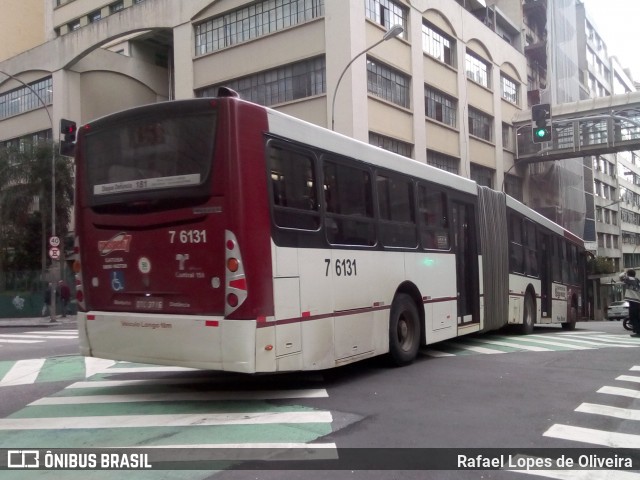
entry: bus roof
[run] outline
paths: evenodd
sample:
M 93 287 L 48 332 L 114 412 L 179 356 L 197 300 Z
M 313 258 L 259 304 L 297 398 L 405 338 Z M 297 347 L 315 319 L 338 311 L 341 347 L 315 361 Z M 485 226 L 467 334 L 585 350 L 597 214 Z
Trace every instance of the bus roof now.
M 584 240 L 544 216 L 510 196 L 506 194 L 506 206 L 520 213 L 531 220 L 570 240 L 575 243 L 584 246 Z
M 435 182 L 453 189 L 474 195 L 478 194 L 476 182 L 457 175 L 352 138 L 280 112 L 267 108 L 270 132 L 301 143 L 353 158 L 372 165 L 378 166 Z M 533 221 L 568 239 L 577 244 L 584 245 L 584 240 L 510 196 L 505 194 L 507 206 L 517 211 Z
M 270 132 L 277 135 L 311 146 L 341 155 L 347 156 L 366 163 L 432 181 L 450 188 L 477 196 L 477 184 L 473 181 L 409 158 L 354 139 L 341 134 L 271 109 L 267 109 Z

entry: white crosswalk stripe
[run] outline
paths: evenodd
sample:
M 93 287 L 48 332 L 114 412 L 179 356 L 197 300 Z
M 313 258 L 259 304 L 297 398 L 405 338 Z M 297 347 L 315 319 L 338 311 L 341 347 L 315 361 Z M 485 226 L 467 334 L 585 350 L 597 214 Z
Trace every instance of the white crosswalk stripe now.
M 555 424 L 542 435 L 544 436 L 558 438 L 577 442 L 616 448 L 633 448 L 640 449 L 640 435 L 606 431 L 584 427 L 580 427 L 569 425 Z
M 640 480 L 640 474 L 621 470 L 531 470 L 527 471 L 518 471 L 515 473 L 519 473 L 560 480 Z
M 631 434 L 590 429 L 582 427 L 555 424 L 543 435 L 588 443 L 625 448 L 640 448 L 640 434 Z M 574 411 L 623 419 L 633 422 L 640 421 L 640 409 L 623 408 L 600 404 L 582 403 Z M 640 391 L 632 389 L 614 386 L 602 386 L 596 393 L 635 399 L 640 399 Z M 627 382 L 640 383 L 640 376 L 634 375 L 621 375 L 615 379 Z M 634 365 L 629 371 L 637 371 L 640 367 Z M 604 402 L 612 397 L 603 397 Z
M 576 408 L 575 412 L 621 420 L 621 427 L 611 431 L 578 425 L 558 424 L 552 425 L 542 436 L 604 447 L 631 449 L 640 449 L 640 409 L 633 408 L 623 408 L 605 404 L 613 395 L 636 399 L 640 398 L 640 391 L 628 388 L 613 386 L 604 386 L 596 392 L 610 397 L 602 397 L 603 404 L 583 403 Z M 535 470 L 523 471 L 519 470 L 515 473 L 565 480 L 589 480 L 593 479 L 628 480 L 640 480 L 640 473 L 621 470 Z M 614 380 L 634 383 L 640 383 L 640 376 L 634 375 L 620 375 Z M 640 366 L 632 366 L 630 372 L 640 371 Z M 584 417 L 585 422 L 589 421 L 588 417 Z M 627 433 L 630 431 L 639 433 Z
M 517 336 L 511 336 L 492 334 L 468 337 L 461 337 L 425 347 L 421 353 L 436 358 L 442 358 L 465 354 L 493 354 L 517 352 L 544 352 L 568 350 L 586 350 L 598 348 L 640 348 L 640 340 L 623 335 L 608 334 L 592 331 L 571 333 L 563 332 Z M 104 359 L 77 357 L 82 359 L 85 379 L 98 374 L 111 373 L 128 374 L 158 372 L 185 372 L 197 370 L 189 368 L 133 364 Z M 0 387 L 38 382 L 47 382 L 47 371 L 40 372 L 45 366 L 46 359 L 38 359 L 26 364 L 22 363 L 14 366 L 2 368 L 2 363 L 8 362 L 0 362 Z M 62 340 L 76 340 L 78 335 L 76 330 L 42 331 L 38 330 L 15 335 L 7 334 L 0 334 L 0 347 L 3 342 L 22 343 L 30 343 Z M 12 372 L 13 368 L 22 373 L 18 377 Z M 28 366 L 29 374 L 26 374 L 24 364 Z M 77 375 L 71 380 L 82 380 Z
M 582 403 L 575 411 L 586 413 L 590 413 L 599 415 L 636 421 L 640 421 L 640 410 L 616 407 L 586 403 Z
M 461 349 L 483 354 L 501 354 L 505 352 L 499 350 L 483 347 L 476 346 L 472 344 L 470 344 L 459 342 L 448 342 L 450 346 Z
M 433 357 L 446 357 L 472 353 L 485 354 L 507 353 L 516 351 L 545 352 L 564 350 L 586 350 L 602 348 L 640 348 L 640 340 L 628 336 L 624 334 L 609 334 L 602 332 L 589 331 L 583 332 L 560 332 L 524 335 L 502 335 L 495 333 L 466 337 L 460 337 L 428 346 L 421 350 L 426 355 Z
M 252 460 L 269 459 L 273 453 L 297 448 L 312 460 L 329 458 L 338 460 L 336 443 L 312 443 L 333 431 L 333 415 L 331 411 L 296 404 L 296 400 L 329 398 L 328 392 L 322 388 L 294 388 L 272 389 L 266 384 L 258 383 L 255 389 L 241 385 L 239 390 L 221 390 L 221 385 L 189 372 L 173 372 L 170 378 L 145 378 L 146 371 L 134 364 L 127 368 L 124 362 L 113 363 L 98 362 L 94 372 L 102 371 L 97 379 L 75 382 L 55 394 L 33 401 L 15 414 L 0 420 L 0 434 L 22 443 L 53 442 L 60 448 L 119 447 L 188 449 L 192 454 L 194 449 L 233 450 L 225 453 L 224 460 Z M 122 370 L 129 370 L 130 379 L 109 380 L 108 373 L 120 374 Z M 157 366 L 155 372 L 169 371 L 163 366 Z M 202 460 L 210 460 L 210 455 L 205 455 Z M 176 462 L 188 461 L 177 457 Z M 295 460 L 301 460 L 297 451 Z
M 234 400 L 238 401 L 255 400 L 272 400 L 294 398 L 324 398 L 329 397 L 325 389 L 303 389 L 292 391 L 288 390 L 270 391 L 252 391 L 218 392 L 203 391 L 199 392 L 182 392 L 130 394 L 126 397 L 118 394 L 106 395 L 86 395 L 75 397 L 48 397 L 37 400 L 28 405 L 51 405 L 90 404 L 129 402 L 147 402 L 170 401 L 175 402 L 198 401 L 213 401 Z M 162 385 L 169 385 L 163 379 Z M 89 384 L 94 382 L 83 382 Z
M 0 338 L 0 344 L 25 344 L 42 343 L 42 341 L 40 340 L 31 340 L 17 339 L 9 338 L 11 339 L 6 339 Z
M 8 418 L 0 419 L 0 431 L 21 430 L 72 429 L 90 429 L 122 427 L 126 428 L 164 426 L 173 427 L 227 425 L 260 425 L 282 423 L 290 424 L 305 423 L 331 423 L 333 419 L 331 413 L 327 411 L 311 411 L 307 412 L 251 412 L 214 414 L 206 414 L 126 415 L 37 418 Z
M 47 359 L 34 359 L 30 360 L 23 360 L 17 361 L 9 371 L 5 374 L 0 382 L 0 385 L 5 386 L 14 386 L 23 384 L 34 383 L 40 371 L 46 360 Z
M 78 338 L 78 334 L 77 330 L 68 330 L 44 330 L 32 331 L 21 333 L 4 333 L 0 334 L 0 346 L 8 344 L 29 344 L 42 343 L 51 340 L 71 340 L 76 341 Z
M 617 387 L 605 386 L 598 390 L 598 393 L 603 393 L 613 395 L 617 395 L 636 399 L 640 399 L 640 391 L 623 388 Z

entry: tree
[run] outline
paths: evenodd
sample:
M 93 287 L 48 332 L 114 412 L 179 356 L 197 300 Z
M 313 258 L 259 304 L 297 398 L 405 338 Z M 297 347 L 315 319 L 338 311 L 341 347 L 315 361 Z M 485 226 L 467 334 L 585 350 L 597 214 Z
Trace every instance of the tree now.
M 615 265 L 612 259 L 604 257 L 591 257 L 588 262 L 589 274 L 611 274 L 615 272 Z
M 73 199 L 73 166 L 69 159 L 59 155 L 57 146 L 50 142 L 39 142 L 34 144 L 22 143 L 19 148 L 0 148 L 0 274 L 7 269 L 15 271 L 37 269 L 37 257 L 34 252 L 40 252 L 40 269 L 45 272 L 48 264 L 47 249 L 47 239 L 51 232 L 51 221 L 52 155 L 55 155 L 55 192 L 56 234 L 63 238 L 68 233 Z

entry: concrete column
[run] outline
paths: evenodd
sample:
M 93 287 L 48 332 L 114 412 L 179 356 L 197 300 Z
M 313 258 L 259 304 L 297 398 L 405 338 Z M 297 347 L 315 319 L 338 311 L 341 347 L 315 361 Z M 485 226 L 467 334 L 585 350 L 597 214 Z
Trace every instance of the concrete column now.
M 412 95 L 413 119 L 414 145 L 414 159 L 421 162 L 426 163 L 426 152 L 427 144 L 425 118 L 426 114 L 424 96 L 424 87 L 425 81 L 424 74 L 424 55 L 422 45 L 422 13 L 412 8 L 409 15 L 409 30 L 411 45 Z
M 81 76 L 79 73 L 64 69 L 60 69 L 52 73 L 53 89 L 53 105 L 51 108 L 51 112 L 53 120 L 53 137 L 56 142 L 59 138 L 60 119 L 64 118 L 75 121 L 79 125 L 91 119 L 82 117 L 81 94 Z
M 334 0 L 325 2 L 326 71 L 327 91 L 327 125 L 331 129 L 332 110 L 332 101 L 338 79 L 347 64 L 359 53 L 367 48 L 365 34 L 365 19 L 364 2 L 347 2 Z M 362 55 L 349 67 L 340 84 L 335 103 L 335 130 L 346 135 L 368 142 L 368 123 L 366 55 Z
M 193 59 L 195 46 L 193 42 L 192 31 L 192 23 L 188 22 L 173 28 L 173 35 L 174 42 L 173 49 L 173 88 L 174 92 L 173 99 L 188 99 L 194 97 L 194 72 Z

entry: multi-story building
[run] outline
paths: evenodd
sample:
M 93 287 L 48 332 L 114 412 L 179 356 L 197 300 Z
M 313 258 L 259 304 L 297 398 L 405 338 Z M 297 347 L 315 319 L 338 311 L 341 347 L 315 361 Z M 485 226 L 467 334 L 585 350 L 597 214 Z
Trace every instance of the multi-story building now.
M 60 117 L 82 122 L 124 108 L 157 101 L 215 94 L 217 86 L 226 85 L 238 90 L 242 96 L 329 128 L 333 117 L 337 131 L 457 173 L 524 199 L 527 195 L 521 172 L 513 168 L 514 156 L 512 120 L 514 113 L 527 108 L 527 66 L 520 27 L 495 7 L 488 13 L 478 0 L 437 0 L 408 2 L 397 0 L 277 0 L 216 2 L 204 0 L 177 1 L 173 0 L 51 0 L 46 15 L 52 39 L 41 45 L 0 62 L 0 69 L 40 91 L 52 113 L 53 126 L 30 91 L 17 81 L 0 76 L 0 141 L 7 143 L 38 137 L 56 136 Z M 351 59 L 377 41 L 396 23 L 405 28 L 402 34 L 365 53 L 352 64 L 336 92 L 337 79 Z M 331 110 L 334 94 L 337 98 L 335 112 Z
M 528 98 L 530 106 L 540 102 L 555 105 L 579 100 L 580 90 L 576 54 L 578 41 L 576 23 L 576 5 L 574 1 L 564 2 L 541 0 L 524 0 L 523 5 L 524 22 L 527 35 L 527 46 L 525 50 L 528 66 L 528 75 L 530 87 Z M 585 202 L 584 167 L 582 158 L 568 158 L 558 161 L 538 163 L 530 166 L 529 173 L 533 208 L 581 237 L 585 234 L 585 213 L 587 209 Z
M 580 234 L 584 233 L 585 194 L 582 159 L 523 167 L 515 164 L 515 133 L 512 118 L 539 102 L 559 103 L 579 95 L 578 69 L 574 67 L 577 38 L 570 27 L 576 24 L 575 2 L 484 0 L 226 0 L 49 0 L 44 2 L 42 43 L 0 61 L 0 106 L 0 144 L 24 143 L 43 138 L 58 138 L 59 119 L 68 118 L 82 123 L 117 110 L 162 100 L 214 95 L 220 85 L 232 86 L 244 97 L 345 134 L 453 172 L 512 195 Z M 394 25 L 402 25 L 403 33 L 359 55 L 379 40 Z M 338 87 L 338 80 L 348 63 L 355 58 Z M 596 209 L 585 209 L 595 223 Z M 47 104 L 47 113 L 33 91 Z
M 640 265 L 640 252 L 636 252 L 636 246 L 640 244 L 640 152 L 623 152 L 614 154 L 585 157 L 585 190 L 589 196 L 588 184 L 592 180 L 593 213 L 587 208 L 587 228 L 595 241 L 588 247 L 601 262 L 592 279 L 594 317 L 602 318 L 610 302 L 621 298 L 623 292 L 617 276 L 623 269 Z M 623 69 L 616 58 L 611 56 L 605 41 L 598 32 L 597 26 L 580 0 L 577 5 L 578 22 L 579 32 L 578 52 L 582 99 L 628 93 L 636 89 L 628 71 Z
M 0 15 L 0 35 L 2 39 L 0 43 L 0 61 L 7 59 L 30 49 L 45 42 L 46 38 L 44 20 L 45 22 L 45 3 L 41 0 L 3 0 L 2 5 L 2 15 Z

